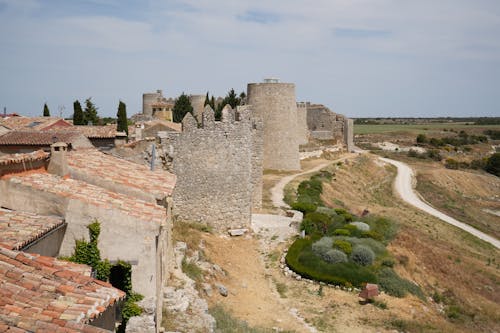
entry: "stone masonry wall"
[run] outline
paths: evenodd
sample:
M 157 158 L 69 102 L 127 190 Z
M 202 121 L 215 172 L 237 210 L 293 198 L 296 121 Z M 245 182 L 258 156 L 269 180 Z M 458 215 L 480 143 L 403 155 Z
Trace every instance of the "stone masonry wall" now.
M 202 114 L 202 126 L 198 128 L 197 123 L 191 114 L 187 114 L 183 121 L 183 130 L 174 143 L 173 170 L 177 177 L 176 188 L 174 192 L 174 215 L 183 220 L 197 221 L 208 224 L 218 231 L 225 231 L 230 228 L 250 227 L 252 206 L 259 206 L 258 192 L 254 198 L 253 186 L 257 184 L 261 185 L 261 178 L 262 170 L 260 166 L 261 159 L 258 152 L 259 139 L 255 137 L 261 128 L 261 124 L 251 117 L 251 113 L 248 107 L 241 108 L 237 113 L 227 105 L 222 112 L 222 122 L 215 121 L 213 110 L 207 106 Z M 254 144 L 257 148 L 254 152 Z
M 297 103 L 297 129 L 298 141 L 299 145 L 303 145 L 308 143 L 309 133 L 308 134 L 307 119 L 307 108 L 305 103 Z
M 249 83 L 247 89 L 247 103 L 252 106 L 253 112 L 263 120 L 263 139 L 264 143 L 263 150 L 263 168 L 277 170 L 300 170 L 299 147 L 299 140 L 297 132 L 297 107 L 295 97 L 295 85 L 290 83 Z
M 333 112 L 322 104 L 313 104 L 307 103 L 307 125 L 312 137 L 319 140 L 334 140 L 338 142 L 346 142 L 345 130 L 347 117 Z

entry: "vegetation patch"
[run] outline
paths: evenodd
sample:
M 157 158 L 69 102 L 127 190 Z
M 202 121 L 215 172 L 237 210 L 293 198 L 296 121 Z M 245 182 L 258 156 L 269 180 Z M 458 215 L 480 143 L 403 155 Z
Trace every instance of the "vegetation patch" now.
M 298 239 L 290 246 L 286 258 L 287 265 L 297 273 L 306 278 L 338 285 L 362 287 L 365 283 L 379 283 L 381 289 L 394 296 L 403 297 L 409 293 L 416 295 L 423 298 L 423 294 L 419 287 L 411 282 L 398 276 L 392 268 L 395 262 L 385 247 L 395 236 L 397 232 L 397 227 L 396 223 L 384 217 L 370 215 L 362 217 L 358 217 L 343 208 L 326 208 L 321 200 L 322 184 L 328 177 L 315 175 L 309 180 L 300 183 L 296 205 L 310 204 L 318 207 L 313 211 L 311 206 L 303 210 L 305 215 L 301 227 L 307 237 Z

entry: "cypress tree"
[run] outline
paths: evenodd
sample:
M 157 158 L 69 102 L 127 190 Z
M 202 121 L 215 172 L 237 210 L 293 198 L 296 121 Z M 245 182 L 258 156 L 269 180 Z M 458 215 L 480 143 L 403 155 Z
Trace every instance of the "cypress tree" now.
M 128 126 L 126 110 L 126 104 L 121 101 L 119 101 L 119 103 L 117 115 L 117 131 L 121 132 L 125 132 L 128 137 Z
M 84 116 L 80 102 L 77 100 L 75 100 L 73 104 L 74 111 L 73 118 L 73 124 L 76 125 L 84 125 Z
M 44 104 L 43 115 L 45 117 L 50 117 L 50 112 L 48 107 L 46 103 Z
M 86 99 L 85 103 L 84 120 L 84 124 L 87 125 L 90 123 L 93 125 L 98 125 L 99 119 L 97 111 L 97 109 L 94 104 L 91 100 L 91 97 L 90 97 Z
M 205 100 L 204 105 L 204 106 L 209 105 L 210 105 L 209 93 L 207 91 Z
M 193 113 L 193 108 L 191 104 L 188 96 L 184 94 L 184 91 L 177 99 L 172 110 L 173 112 L 173 121 L 177 123 L 180 123 L 188 112 Z

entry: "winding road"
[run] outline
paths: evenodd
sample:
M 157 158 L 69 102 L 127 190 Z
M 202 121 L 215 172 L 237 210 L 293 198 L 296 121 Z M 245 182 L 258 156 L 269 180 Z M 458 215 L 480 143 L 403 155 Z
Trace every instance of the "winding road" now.
M 421 210 L 442 220 L 447 223 L 455 226 L 491 244 L 497 248 L 500 248 L 500 241 L 495 238 L 484 233 L 476 229 L 465 223 L 459 221 L 437 210 L 420 199 L 413 188 L 415 181 L 413 170 L 405 163 L 381 157 L 379 159 L 385 162 L 396 166 L 398 171 L 395 180 L 394 186 L 399 195 L 404 201 Z

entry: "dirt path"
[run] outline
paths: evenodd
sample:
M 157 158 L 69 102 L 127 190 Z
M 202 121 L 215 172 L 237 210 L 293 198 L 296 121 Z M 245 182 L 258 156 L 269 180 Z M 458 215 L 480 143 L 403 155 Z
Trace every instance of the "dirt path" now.
M 413 188 L 415 181 L 413 170 L 405 163 L 385 158 L 380 158 L 383 162 L 389 163 L 397 167 L 398 172 L 395 181 L 394 186 L 399 195 L 404 201 L 421 210 L 432 215 L 473 235 L 491 244 L 497 248 L 500 248 L 500 243 L 497 239 L 482 232 L 439 211 L 421 200 Z
M 283 207 L 288 209 L 291 207 L 283 201 L 284 197 L 284 189 L 287 184 L 297 177 L 311 173 L 316 172 L 326 167 L 331 164 L 343 161 L 348 158 L 354 156 L 351 154 L 348 155 L 341 158 L 323 163 L 314 167 L 314 168 L 295 174 L 283 177 L 271 190 L 271 196 L 273 205 L 277 208 Z

